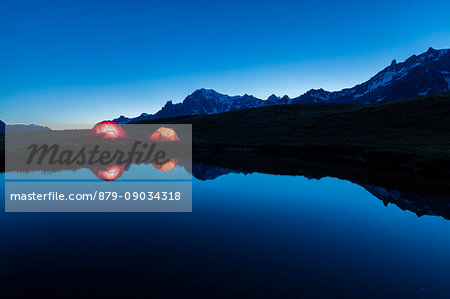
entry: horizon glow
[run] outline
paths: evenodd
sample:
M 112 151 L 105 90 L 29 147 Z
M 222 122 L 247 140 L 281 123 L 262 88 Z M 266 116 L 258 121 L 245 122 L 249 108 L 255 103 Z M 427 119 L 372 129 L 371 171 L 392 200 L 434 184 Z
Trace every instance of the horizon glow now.
M 352 87 L 369 79 L 395 59 L 400 62 L 412 55 L 425 52 L 430 46 L 436 49 L 450 48 L 450 25 L 447 14 L 450 9 L 449 1 L 431 1 L 426 4 L 418 1 L 380 1 L 375 4 L 364 3 L 323 1 L 311 3 L 300 1 L 260 1 L 257 5 L 251 1 L 192 1 L 188 3 L 175 1 L 162 3 L 154 1 L 49 1 L 38 3 L 31 1 L 5 1 L 0 4 L 0 31 L 4 42 L 0 50 L 0 69 L 0 119 L 7 123 L 43 124 L 48 123 L 96 123 L 121 116 L 135 117 L 143 113 L 155 113 L 170 99 L 176 104 L 197 89 L 206 88 L 230 95 L 251 94 L 264 100 L 271 95 L 297 97 L 313 87 L 332 91 Z

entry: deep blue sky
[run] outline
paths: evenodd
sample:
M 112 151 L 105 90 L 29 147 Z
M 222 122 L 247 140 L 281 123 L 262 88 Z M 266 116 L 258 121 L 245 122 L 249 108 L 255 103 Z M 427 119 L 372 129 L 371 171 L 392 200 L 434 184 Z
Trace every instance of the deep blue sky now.
M 155 113 L 167 100 L 180 101 L 194 90 L 203 87 L 234 95 L 246 93 L 265 99 L 271 94 L 296 96 L 312 88 L 322 88 L 333 90 L 349 87 L 366 80 L 390 63 L 395 57 L 399 62 L 412 55 L 426 51 L 429 46 L 436 48 L 450 48 L 450 1 L 346 1 L 109 1 L 2 1 L 0 6 L 0 118 L 8 123 L 92 123 L 121 115 L 134 116 L 144 112 Z

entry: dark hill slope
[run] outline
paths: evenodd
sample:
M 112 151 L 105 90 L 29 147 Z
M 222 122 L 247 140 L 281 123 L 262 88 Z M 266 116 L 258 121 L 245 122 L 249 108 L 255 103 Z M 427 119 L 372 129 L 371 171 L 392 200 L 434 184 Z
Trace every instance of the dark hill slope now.
M 145 121 L 148 123 L 189 123 L 193 125 L 193 141 L 196 148 L 212 147 L 217 148 L 248 148 L 293 154 L 309 153 L 343 155 L 370 160 L 387 160 L 398 163 L 412 163 L 416 166 L 436 164 L 443 167 L 450 158 L 450 93 L 436 95 L 395 102 L 359 106 L 332 104 L 304 104 L 263 107 L 211 115 L 203 115 Z

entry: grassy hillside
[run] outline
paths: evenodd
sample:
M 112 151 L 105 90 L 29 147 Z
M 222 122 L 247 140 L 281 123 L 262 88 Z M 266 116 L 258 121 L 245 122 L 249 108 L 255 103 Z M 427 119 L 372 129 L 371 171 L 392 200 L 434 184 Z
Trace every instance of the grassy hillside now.
M 284 155 L 299 155 L 304 153 L 327 154 L 338 155 L 371 161 L 381 161 L 406 165 L 419 168 L 428 167 L 450 170 L 450 93 L 449 93 L 394 102 L 360 106 L 332 104 L 304 104 L 266 107 L 235 111 L 212 115 L 202 115 L 145 121 L 145 123 L 189 123 L 193 125 L 193 140 L 195 148 L 250 148 L 260 151 L 270 151 Z

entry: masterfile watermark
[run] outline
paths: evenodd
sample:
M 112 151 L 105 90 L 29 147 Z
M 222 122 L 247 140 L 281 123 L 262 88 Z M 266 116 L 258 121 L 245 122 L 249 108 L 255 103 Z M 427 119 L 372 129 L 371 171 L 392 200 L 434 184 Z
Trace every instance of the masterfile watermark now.
M 5 212 L 188 212 L 192 211 L 192 132 L 191 125 L 147 125 L 143 124 L 121 125 L 107 121 L 92 126 L 92 129 L 71 129 L 67 126 L 62 130 L 28 131 L 22 132 L 6 131 L 5 138 Z
M 49 145 L 47 144 L 37 145 L 39 144 L 33 144 L 28 147 L 30 151 L 26 164 L 31 164 L 35 163 L 39 165 L 47 164 L 50 165 L 60 164 L 58 165 L 69 165 L 73 164 L 84 165 L 105 165 L 116 164 L 129 166 L 133 163 L 150 163 L 153 161 L 160 163 L 165 163 L 170 160 L 166 157 L 167 153 L 163 150 L 156 150 L 157 144 L 148 142 L 134 141 L 129 152 L 117 149 L 113 153 L 110 147 L 103 149 L 100 144 L 95 144 L 93 148 L 89 149 L 85 146 L 81 147 L 76 153 L 74 150 L 66 149 L 62 150 L 58 144 Z

